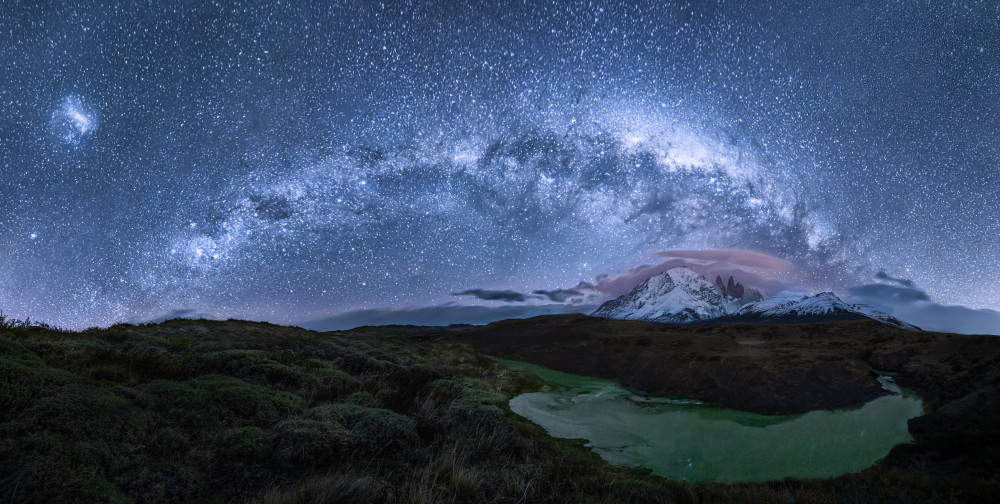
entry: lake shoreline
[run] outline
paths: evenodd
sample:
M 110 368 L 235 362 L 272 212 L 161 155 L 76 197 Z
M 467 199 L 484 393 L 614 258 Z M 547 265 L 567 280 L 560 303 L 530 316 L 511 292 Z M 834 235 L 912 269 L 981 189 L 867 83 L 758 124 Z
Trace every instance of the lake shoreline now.
M 892 383 L 891 377 L 881 376 L 876 380 L 893 393 L 870 401 L 861 406 L 784 416 L 755 414 L 682 399 L 639 396 L 615 383 L 556 371 L 522 361 L 499 360 L 505 367 L 536 376 L 548 385 L 542 390 L 518 394 L 509 400 L 510 411 L 537 424 L 553 437 L 586 440 L 585 446 L 612 464 L 649 468 L 653 474 L 680 481 L 699 482 L 715 481 L 731 483 L 775 481 L 790 478 L 829 478 L 860 471 L 873 465 L 888 454 L 894 446 L 914 441 L 907 428 L 907 420 L 923 414 L 922 401 L 913 391 L 904 391 Z
M 685 397 L 725 407 L 764 414 L 790 414 L 860 405 L 889 393 L 874 380 L 873 365 L 859 351 L 857 327 L 866 328 L 864 323 L 829 323 L 779 326 L 746 324 L 724 324 L 713 326 L 671 326 L 645 322 L 612 320 L 570 315 L 537 317 L 532 319 L 503 321 L 457 333 L 454 337 L 488 354 L 524 360 L 562 371 L 601 378 L 656 395 Z M 815 334 L 817 329 L 826 329 L 837 336 Z M 852 327 L 851 334 L 842 334 L 841 327 Z

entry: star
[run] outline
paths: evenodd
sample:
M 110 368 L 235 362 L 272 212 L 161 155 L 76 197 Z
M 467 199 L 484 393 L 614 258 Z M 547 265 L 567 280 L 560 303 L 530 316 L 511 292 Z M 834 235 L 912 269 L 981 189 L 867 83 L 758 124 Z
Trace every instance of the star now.
M 559 292 L 650 264 L 665 250 L 748 249 L 794 262 L 811 289 L 844 293 L 882 271 L 921 286 L 935 302 L 1000 310 L 1000 296 L 987 285 L 1000 263 L 1000 151 L 995 148 L 1000 114 L 1000 63 L 993 3 L 974 0 L 959 10 L 833 0 L 805 7 L 759 2 L 655 2 L 544 0 L 538 2 L 393 5 L 252 2 L 231 11 L 207 3 L 179 10 L 155 6 L 139 10 L 114 0 L 106 4 L 59 3 L 50 9 L 4 8 L 0 86 L 0 224 L 9 240 L 0 244 L 8 273 L 0 281 L 0 305 L 5 312 L 72 328 L 151 320 L 192 307 L 207 316 L 295 323 L 368 307 L 389 313 L 409 307 L 445 307 L 477 303 L 450 293 L 473 291 Z

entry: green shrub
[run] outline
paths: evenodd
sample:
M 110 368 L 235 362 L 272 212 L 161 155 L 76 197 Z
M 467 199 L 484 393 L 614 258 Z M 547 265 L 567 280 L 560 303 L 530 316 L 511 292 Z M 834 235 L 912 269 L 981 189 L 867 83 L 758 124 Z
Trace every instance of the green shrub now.
M 349 394 L 344 400 L 344 403 L 368 407 L 376 407 L 378 401 L 373 394 L 367 391 L 360 391 Z
M 288 365 L 268 359 L 251 365 L 248 370 L 247 379 L 271 385 L 280 386 L 285 389 L 294 391 L 314 389 L 317 383 L 317 379 L 302 368 Z
M 16 341 L 4 337 L 0 337 L 0 359 L 5 358 L 10 358 L 18 360 L 41 363 L 41 358 L 22 344 Z
M 229 422 L 248 422 L 259 425 L 268 425 L 303 411 L 306 405 L 303 399 L 293 394 L 249 383 L 237 378 L 220 375 L 203 375 L 188 381 L 203 403 L 210 408 L 210 412 L 221 420 Z
M 36 400 L 18 417 L 18 423 L 34 430 L 43 430 L 68 436 L 74 439 L 99 440 L 121 444 L 139 445 L 146 439 L 150 428 L 152 417 L 149 413 L 135 406 L 128 400 L 116 395 L 110 387 L 97 387 L 81 384 L 69 384 L 55 390 L 53 394 Z
M 30 357 L 23 358 L 1 357 L 0 362 L 0 421 L 5 421 L 17 415 L 34 400 L 50 394 L 59 387 L 77 380 L 76 376 L 66 372 L 46 367 Z
M 364 353 L 352 353 L 343 354 L 336 362 L 338 367 L 354 376 L 359 376 L 366 373 L 383 374 L 398 372 L 403 368 L 393 362 Z
M 166 466 L 152 459 L 144 458 L 137 461 L 128 477 L 122 481 L 121 488 L 125 489 L 132 502 L 155 503 L 184 502 L 191 502 L 205 485 L 204 479 L 195 468 L 181 464 Z
M 273 429 L 273 451 L 275 459 L 283 466 L 294 468 L 302 468 L 327 465 L 337 461 L 349 446 L 353 444 L 352 434 L 336 421 L 324 421 L 304 419 L 294 419 L 282 422 Z
M 503 411 L 498 406 L 469 402 L 454 402 L 438 408 L 435 412 L 435 419 L 438 426 L 450 437 L 465 445 L 478 456 L 494 456 L 501 452 L 505 452 L 513 447 L 512 443 L 517 436 L 517 432 L 515 428 L 507 419 Z
M 154 434 L 147 444 L 147 448 L 151 453 L 162 456 L 181 455 L 185 454 L 190 448 L 190 436 L 185 432 L 172 427 L 164 427 Z
M 227 463 L 259 463 L 269 458 L 271 454 L 271 436 L 265 431 L 257 427 L 230 428 L 221 432 L 215 443 L 217 456 Z
M 229 349 L 203 353 L 200 358 L 202 365 L 204 371 L 208 372 L 232 374 L 245 371 L 257 363 L 267 360 L 267 352 L 260 350 L 241 350 Z
M 507 400 L 503 395 L 499 394 L 487 383 L 480 380 L 467 378 L 448 378 L 435 380 L 427 386 L 426 394 L 438 402 L 465 402 L 487 404 L 502 406 L 506 404 Z
M 306 418 L 324 421 L 335 421 L 349 429 L 354 438 L 353 449 L 365 454 L 390 456 L 395 453 L 413 448 L 419 441 L 415 423 L 411 418 L 387 409 L 367 407 L 349 404 L 326 404 L 309 410 L 305 415 Z
M 167 342 L 171 350 L 176 351 L 184 351 L 191 350 L 194 344 L 194 340 L 190 336 L 182 335 L 175 335 L 167 337 Z
M 314 368 L 309 371 L 316 380 L 315 388 L 312 395 L 315 402 L 327 401 L 339 398 L 349 393 L 357 388 L 358 384 L 357 380 L 352 376 L 342 371 L 331 368 Z
M 0 424 L 0 443 L 3 447 L 0 459 L 0 474 L 11 475 L 27 495 L 34 495 L 39 502 L 55 501 L 68 502 L 129 502 L 120 491 L 119 483 L 136 480 L 132 472 L 143 442 L 148 438 L 152 416 L 126 399 L 133 394 L 114 387 L 92 385 L 78 382 L 55 387 L 46 396 L 36 398 L 12 421 Z
M 152 408 L 162 414 L 178 408 L 193 409 L 200 409 L 199 397 L 195 391 L 188 382 L 162 379 L 156 379 L 141 385 L 137 388 L 149 397 Z
M 206 354 L 203 359 L 203 369 L 209 372 L 230 375 L 258 384 L 279 387 L 286 391 L 309 395 L 319 388 L 319 383 L 316 377 L 300 366 L 280 362 L 274 358 L 286 354 L 276 353 L 265 350 L 226 350 Z M 289 357 L 283 357 L 286 361 Z
M 4 445 L 0 452 L 0 473 L 9 479 L 3 497 L 10 498 L 17 496 L 27 502 L 51 502 L 84 503 L 100 502 L 123 503 L 128 501 L 108 478 L 108 473 L 123 469 L 121 461 L 114 467 L 108 467 L 108 462 L 115 462 L 106 443 L 85 441 L 77 438 L 31 429 L 12 436 L 7 432 L 0 432 Z

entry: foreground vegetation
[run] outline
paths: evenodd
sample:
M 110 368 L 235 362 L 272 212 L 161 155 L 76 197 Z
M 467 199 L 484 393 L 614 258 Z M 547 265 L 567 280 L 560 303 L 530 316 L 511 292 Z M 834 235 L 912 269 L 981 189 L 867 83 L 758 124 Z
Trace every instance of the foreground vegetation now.
M 75 332 L 0 319 L 0 502 L 255 502 L 259 503 L 358 502 L 436 503 L 441 502 L 854 502 L 965 501 L 988 495 L 998 487 L 990 480 L 961 473 L 943 476 L 916 446 L 895 451 L 894 462 L 831 481 L 791 481 L 762 484 L 687 484 L 654 477 L 641 470 L 609 466 L 578 443 L 556 440 L 509 411 L 507 401 L 514 393 L 539 387 L 537 379 L 505 368 L 440 330 L 388 327 L 329 333 L 240 321 L 175 320 L 153 325 L 125 325 Z

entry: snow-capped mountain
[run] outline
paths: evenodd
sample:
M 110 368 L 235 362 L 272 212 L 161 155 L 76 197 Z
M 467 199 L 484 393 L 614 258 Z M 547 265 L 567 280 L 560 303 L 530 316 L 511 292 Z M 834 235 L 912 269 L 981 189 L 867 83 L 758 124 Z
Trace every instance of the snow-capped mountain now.
M 774 318 L 788 316 L 817 316 L 834 314 L 838 312 L 854 312 L 853 308 L 831 292 L 824 292 L 810 296 L 776 297 L 763 300 L 745 306 L 732 315 L 747 316 L 754 316 L 764 318 Z
M 788 321 L 801 319 L 820 320 L 853 319 L 869 318 L 888 325 L 909 330 L 920 330 L 915 326 L 909 324 L 867 305 L 846 303 L 830 291 L 812 295 L 775 297 L 748 304 L 742 307 L 728 318 L 733 320 Z
M 732 278 L 726 284 L 718 277 L 714 284 L 689 268 L 680 267 L 669 269 L 648 279 L 628 293 L 601 305 L 591 316 L 627 320 L 641 320 L 676 324 L 717 321 L 789 322 L 858 319 L 869 318 L 891 326 L 912 330 L 919 329 L 866 305 L 846 303 L 831 292 L 808 295 L 764 298 L 762 294 L 752 289 L 746 289 Z
M 594 312 L 592 316 L 617 319 L 630 319 L 669 323 L 683 323 L 713 319 L 728 315 L 732 310 L 728 301 L 716 286 L 694 271 L 683 267 L 669 269 L 651 277 L 628 293 L 616 299 L 604 303 Z

